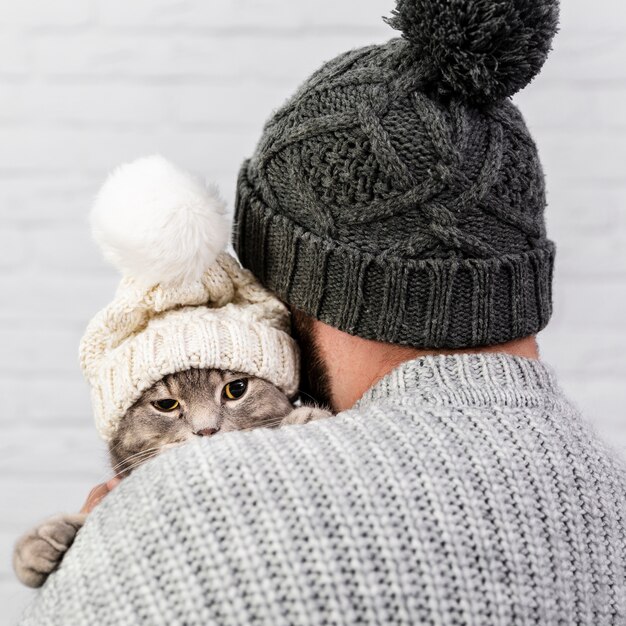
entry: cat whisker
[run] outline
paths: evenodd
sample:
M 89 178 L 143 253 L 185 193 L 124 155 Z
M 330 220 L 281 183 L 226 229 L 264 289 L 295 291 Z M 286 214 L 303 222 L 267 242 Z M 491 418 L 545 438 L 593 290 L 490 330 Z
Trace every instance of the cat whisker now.
M 124 458 L 120 463 L 120 464 L 131 460 L 136 457 L 159 450 L 161 448 L 155 447 L 151 448 L 148 448 L 140 451 L 136 453 L 130 455 Z
M 111 446 L 109 446 L 109 458 L 111 458 L 112 453 L 122 446 L 123 442 L 121 441 L 116 444 L 117 445 Z M 109 472 L 106 473 L 101 475 L 101 476 L 98 482 L 102 482 L 106 480 L 110 477 Z M 110 468 L 114 471 L 117 466 Z
M 281 416 L 277 417 L 270 417 L 260 420 L 259 420 L 258 424 L 262 426 L 267 424 L 280 423 L 284 420 L 285 416 Z
M 279 426 L 283 423 L 283 419 L 279 419 L 274 421 L 270 421 L 259 424 L 259 427 L 264 428 L 273 428 Z
M 284 420 L 284 416 L 279 418 L 271 418 L 263 421 L 259 421 L 259 423 L 247 428 L 240 429 L 241 432 L 244 432 L 258 429 L 259 428 L 271 428 L 279 426 Z
M 131 462 L 138 460 L 143 457 L 150 454 L 159 452 L 160 448 L 150 448 L 140 452 L 130 455 L 111 468 L 114 472 L 121 467 Z
M 315 404 L 317 404 L 317 400 L 314 397 L 307 393 L 301 390 L 298 390 L 298 394 L 302 396 L 304 396 L 308 398 Z
M 126 459 L 117 464 L 113 469 L 113 472 L 116 476 L 121 473 L 125 471 L 128 466 L 134 463 L 138 462 L 140 463 L 144 461 L 152 455 L 158 452 L 150 452 L 139 456 L 137 456 L 131 459 Z
M 157 451 L 140 459 L 136 460 L 127 467 L 122 470 L 127 473 L 138 467 L 149 460 L 159 455 L 160 451 Z
M 109 453 L 111 453 L 116 450 L 122 446 L 124 442 L 123 441 L 119 441 L 118 443 L 113 446 L 109 446 Z

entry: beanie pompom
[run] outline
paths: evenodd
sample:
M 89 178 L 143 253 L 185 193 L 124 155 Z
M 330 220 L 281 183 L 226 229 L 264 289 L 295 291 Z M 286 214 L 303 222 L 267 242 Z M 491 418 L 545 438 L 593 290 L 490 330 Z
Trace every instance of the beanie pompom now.
M 105 257 L 127 277 L 147 286 L 198 280 L 226 247 L 230 234 L 230 223 L 225 214 L 225 204 L 215 188 L 206 186 L 202 181 L 179 169 L 161 156 L 156 155 L 139 159 L 119 167 L 110 175 L 98 194 L 91 213 L 92 232 Z
M 478 104 L 487 104 L 513 95 L 526 86 L 540 71 L 547 57 L 558 25 L 559 7 L 558 0 L 397 0 L 397 5 L 392 17 L 385 19 L 391 26 L 401 31 L 413 48 L 417 63 L 424 74 L 427 88 L 441 96 L 452 96 Z

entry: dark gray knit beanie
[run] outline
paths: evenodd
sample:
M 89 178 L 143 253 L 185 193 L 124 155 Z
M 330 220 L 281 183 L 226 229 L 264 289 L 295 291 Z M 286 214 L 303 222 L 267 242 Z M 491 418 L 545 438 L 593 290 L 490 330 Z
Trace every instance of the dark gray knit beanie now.
M 388 23 L 401 30 L 404 37 L 342 54 L 318 69 L 268 122 L 254 156 L 243 164 L 238 181 L 235 248 L 242 262 L 287 303 L 332 326 L 361 337 L 422 348 L 455 348 L 497 344 L 534 334 L 546 325 L 552 312 L 551 291 L 554 245 L 547 239 L 544 222 L 545 194 L 543 174 L 535 145 L 520 113 L 509 98 L 529 83 L 540 70 L 548 54 L 558 21 L 558 0 L 400 0 Z

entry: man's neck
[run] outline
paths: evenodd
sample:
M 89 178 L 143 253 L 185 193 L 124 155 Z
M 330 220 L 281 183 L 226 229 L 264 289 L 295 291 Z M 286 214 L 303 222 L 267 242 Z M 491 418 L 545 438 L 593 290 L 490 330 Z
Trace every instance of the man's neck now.
M 353 336 L 315 320 L 314 328 L 315 342 L 327 370 L 333 408 L 336 412 L 351 408 L 354 404 L 365 392 L 402 363 L 422 356 L 437 355 L 484 353 L 502 353 L 530 359 L 539 359 L 539 352 L 535 337 L 529 337 L 499 345 L 457 350 L 425 350 L 368 340 Z

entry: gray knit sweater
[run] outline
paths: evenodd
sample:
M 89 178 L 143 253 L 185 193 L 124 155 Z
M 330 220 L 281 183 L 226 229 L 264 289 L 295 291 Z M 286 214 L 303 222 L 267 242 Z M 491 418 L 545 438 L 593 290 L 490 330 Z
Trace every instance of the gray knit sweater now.
M 424 358 L 405 363 L 365 394 L 353 410 L 310 425 L 223 435 L 174 450 L 145 465 L 124 482 L 94 511 L 57 573 L 52 576 L 22 620 L 21 625 L 104 625 L 315 624 L 564 624 L 626 624 L 625 468 L 599 443 L 557 387 L 550 370 L 540 363 L 507 356 L 473 356 Z

